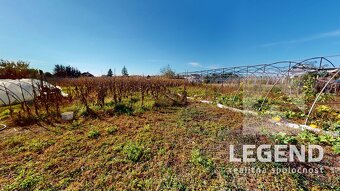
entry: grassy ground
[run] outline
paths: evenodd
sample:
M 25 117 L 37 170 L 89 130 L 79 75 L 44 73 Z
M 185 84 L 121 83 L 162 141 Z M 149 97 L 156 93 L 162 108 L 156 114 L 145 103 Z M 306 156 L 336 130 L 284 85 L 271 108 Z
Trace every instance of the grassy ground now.
M 48 125 L 43 128 L 38 126 L 27 126 L 24 130 L 17 128 L 18 132 L 10 129 L 0 133 L 0 190 L 119 190 L 288 190 L 339 190 L 339 176 L 328 170 L 323 174 L 306 174 L 272 173 L 270 169 L 275 168 L 282 169 L 286 167 L 311 167 L 306 164 L 300 163 L 229 163 L 229 145 L 256 144 L 275 144 L 268 134 L 242 134 L 242 122 L 245 116 L 223 109 L 219 109 L 209 105 L 192 103 L 186 107 L 172 107 L 155 109 L 134 115 L 122 115 L 98 119 L 86 118 L 81 117 L 75 121 L 68 123 L 60 123 L 54 126 Z M 339 156 L 331 154 L 326 147 L 327 154 L 324 161 L 316 166 L 324 166 L 330 168 L 339 166 Z M 255 174 L 249 173 L 244 174 L 228 171 L 229 168 L 264 168 L 268 172 Z

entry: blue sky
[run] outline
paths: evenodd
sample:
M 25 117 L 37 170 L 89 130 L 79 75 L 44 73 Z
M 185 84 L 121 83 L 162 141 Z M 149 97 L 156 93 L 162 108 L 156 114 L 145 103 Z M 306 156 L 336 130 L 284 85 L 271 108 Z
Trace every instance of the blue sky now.
M 109 68 L 116 69 L 117 74 L 121 72 L 122 66 L 126 66 L 130 74 L 157 74 L 161 68 L 169 64 L 177 72 L 241 65 L 248 65 L 285 60 L 293 60 L 323 55 L 340 54 L 340 1 L 265 0 L 252 1 L 238 0 L 233 1 L 167 0 L 51 0 L 0 0 L 0 58 L 12 60 L 25 60 L 30 62 L 32 67 L 39 68 L 48 71 L 52 71 L 55 64 L 73 65 L 82 71 L 88 71 L 96 75 L 106 74 Z

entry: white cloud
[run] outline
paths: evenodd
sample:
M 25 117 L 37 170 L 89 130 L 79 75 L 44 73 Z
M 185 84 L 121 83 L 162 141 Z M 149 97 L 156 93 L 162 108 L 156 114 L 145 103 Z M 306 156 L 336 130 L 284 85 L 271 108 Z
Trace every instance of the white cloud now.
M 340 36 L 340 29 L 337 30 L 324 33 L 318 35 L 318 38 L 321 38 L 334 37 Z
M 260 45 L 259 47 L 266 48 L 264 47 L 269 47 L 281 45 L 293 44 L 307 42 L 315 40 L 327 38 L 334 37 L 339 37 L 340 35 L 340 29 L 337 29 L 337 30 L 321 33 L 313 35 L 307 37 L 290 40 L 277 42 L 268 43 Z
M 201 67 L 202 65 L 200 63 L 196 62 L 192 62 L 188 63 L 188 64 L 194 67 Z

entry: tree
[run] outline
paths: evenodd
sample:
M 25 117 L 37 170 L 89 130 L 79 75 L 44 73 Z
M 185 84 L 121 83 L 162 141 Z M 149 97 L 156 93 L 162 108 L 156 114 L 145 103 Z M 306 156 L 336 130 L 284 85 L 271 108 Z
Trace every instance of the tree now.
M 79 77 L 81 76 L 81 72 L 76 68 L 70 66 L 56 65 L 55 66 L 54 71 L 54 75 L 57 77 Z
M 3 79 L 11 79 L 30 78 L 36 78 L 39 74 L 38 70 L 30 68 L 29 67 L 29 63 L 24 61 L 14 61 L 4 60 L 0 60 L 0 78 Z
M 108 77 L 112 77 L 113 75 L 113 73 L 111 69 L 109 69 L 107 75 Z
M 126 67 L 124 66 L 122 69 L 122 75 L 125 76 L 129 76 L 128 72 Z
M 163 76 L 167 78 L 174 78 L 176 74 L 175 73 L 171 68 L 170 65 L 167 65 L 167 66 L 161 69 L 160 71 L 162 76 Z
M 49 78 L 53 76 L 50 72 L 46 72 L 45 71 L 44 76 Z

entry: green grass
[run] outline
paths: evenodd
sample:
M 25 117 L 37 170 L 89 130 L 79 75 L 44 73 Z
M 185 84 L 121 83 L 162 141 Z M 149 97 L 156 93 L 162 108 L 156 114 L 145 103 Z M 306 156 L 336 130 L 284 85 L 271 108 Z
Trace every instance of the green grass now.
M 95 139 L 99 137 L 100 136 L 100 132 L 96 130 L 92 130 L 88 133 L 88 137 L 91 138 Z
M 125 154 L 126 158 L 134 162 L 138 162 L 141 161 L 142 158 L 147 159 L 147 156 L 150 151 L 150 149 L 148 148 L 146 148 L 142 145 L 135 143 L 130 142 L 126 144 L 123 149 L 123 153 Z
M 47 125 L 43 128 L 36 126 L 28 126 L 29 130 L 22 130 L 8 134 L 1 134 L 0 148 L 0 190 L 165 190 L 251 190 L 255 189 L 268 190 L 278 190 L 287 188 L 298 190 L 302 188 L 325 190 L 335 189 L 339 182 L 335 175 L 327 171 L 325 175 L 311 176 L 306 175 L 294 176 L 287 174 L 240 174 L 228 171 L 228 168 L 241 167 L 258 167 L 270 169 L 278 165 L 274 163 L 237 164 L 228 162 L 228 144 L 238 145 L 246 143 L 267 144 L 274 144 L 274 140 L 264 136 L 243 136 L 239 132 L 243 115 L 204 104 L 192 104 L 186 107 L 177 107 L 155 108 L 136 115 L 118 115 L 95 118 L 77 116 L 76 120 L 72 122 L 57 123 L 52 126 Z M 329 152 L 331 148 L 329 144 L 326 148 L 327 158 L 323 165 L 334 165 L 334 154 Z M 324 141 L 332 141 L 332 139 L 323 137 Z M 292 164 L 300 167 L 304 164 Z M 280 168 L 287 167 L 280 163 Z
M 202 154 L 202 151 L 199 149 L 194 149 L 191 153 L 191 159 L 190 161 L 194 164 L 203 167 L 207 172 L 212 173 L 214 172 L 215 168 L 214 162 L 210 159 Z
M 107 131 L 108 134 L 114 134 L 117 130 L 117 126 L 110 126 L 112 127 L 107 127 L 106 131 Z

